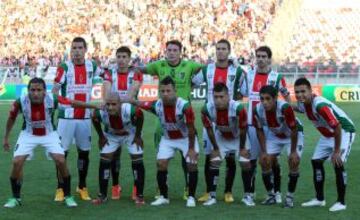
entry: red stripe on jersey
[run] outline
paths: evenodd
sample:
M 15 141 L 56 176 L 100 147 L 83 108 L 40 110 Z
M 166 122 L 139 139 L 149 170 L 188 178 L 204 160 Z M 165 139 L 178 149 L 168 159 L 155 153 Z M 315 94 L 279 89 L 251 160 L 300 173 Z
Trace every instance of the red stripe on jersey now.
M 168 123 L 176 123 L 176 113 L 175 115 L 176 110 L 175 107 L 177 106 L 173 105 L 175 106 L 164 106 L 164 114 L 165 122 Z M 169 130 L 165 132 L 167 132 L 170 139 L 176 139 L 183 138 L 183 136 L 180 130 Z
M 45 121 L 45 108 L 44 103 L 38 105 L 32 104 L 31 105 L 31 119 L 33 122 L 38 121 Z M 41 136 L 46 135 L 46 128 L 44 127 L 42 128 L 33 128 L 33 135 Z
M 306 113 L 307 116 L 309 120 L 315 121 L 317 120 L 312 110 L 312 106 L 310 105 L 304 105 Z
M 227 80 L 228 69 L 226 68 L 218 68 L 218 66 L 215 70 L 214 78 L 213 83 L 214 84 L 218 83 L 222 83 L 226 84 Z
M 265 111 L 267 123 L 269 127 L 273 127 L 276 128 L 280 126 L 277 120 L 277 118 L 276 111 Z
M 86 109 L 84 108 L 74 108 L 74 119 L 83 119 L 85 116 Z M 78 101 L 81 101 L 86 102 L 86 94 L 75 94 L 74 99 Z
M 339 122 L 328 106 L 324 106 L 320 108 L 318 113 L 322 116 L 330 127 L 334 129 L 339 125 Z
M 291 129 L 296 127 L 296 121 L 295 114 L 292 108 L 292 106 L 291 108 L 290 106 L 285 109 L 284 109 L 283 113 L 284 115 L 285 121 L 288 127 L 291 128 Z
M 252 90 L 255 92 L 259 92 L 261 88 L 267 84 L 267 82 L 269 74 L 260 73 L 256 73 L 255 78 L 254 76 L 254 81 Z
M 117 75 L 118 79 L 118 83 L 117 87 L 118 91 L 126 91 L 128 90 L 127 86 L 128 82 L 128 73 L 118 73 Z
M 62 78 L 64 73 L 64 69 L 63 68 L 59 66 L 58 68 L 57 66 L 56 76 L 54 80 L 56 83 L 60 83 L 61 82 L 61 78 Z
M 123 129 L 123 124 L 122 119 L 119 115 L 115 116 L 111 116 L 111 114 L 109 117 L 110 127 L 114 129 Z
M 219 126 L 229 126 L 228 109 L 224 110 L 218 110 L 216 114 L 217 114 L 216 119 L 216 124 Z M 227 139 L 232 139 L 233 137 L 233 136 L 232 132 L 221 132 L 222 136 Z
M 79 85 L 88 83 L 87 82 L 87 76 L 86 69 L 85 65 L 75 65 L 75 84 Z M 86 109 L 82 108 L 74 108 L 74 119 L 83 119 L 85 116 Z M 74 99 L 78 101 L 82 101 L 84 102 L 88 101 L 86 99 L 87 95 L 83 93 L 78 93 L 74 95 Z

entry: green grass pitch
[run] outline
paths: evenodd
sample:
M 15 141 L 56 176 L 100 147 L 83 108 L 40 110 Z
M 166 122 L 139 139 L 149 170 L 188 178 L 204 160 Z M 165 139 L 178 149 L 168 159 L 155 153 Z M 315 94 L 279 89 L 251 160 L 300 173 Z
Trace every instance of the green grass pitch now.
M 328 208 L 336 201 L 336 190 L 334 172 L 330 163 L 326 163 L 326 172 L 325 193 L 327 204 L 324 208 L 301 208 L 300 203 L 314 197 L 310 159 L 319 134 L 308 121 L 304 119 L 303 115 L 298 115 L 304 124 L 305 130 L 305 147 L 301 165 L 300 175 L 295 198 L 295 209 L 284 209 L 280 205 L 272 206 L 261 206 L 260 201 L 264 198 L 265 193 L 259 170 L 258 171 L 256 187 L 256 206 L 251 208 L 246 207 L 240 202 L 243 191 L 239 165 L 237 169 L 237 173 L 233 190 L 236 201 L 232 204 L 225 204 L 223 200 L 224 178 L 224 162 L 220 176 L 220 184 L 218 188 L 218 204 L 211 207 L 203 207 L 199 202 L 197 208 L 186 208 L 185 203 L 182 199 L 184 181 L 179 154 L 171 161 L 169 171 L 169 189 L 170 205 L 162 207 L 151 207 L 149 204 L 156 192 L 156 170 L 155 159 L 156 151 L 153 145 L 153 134 L 155 122 L 154 116 L 146 114 L 144 129 L 145 153 L 144 158 L 146 171 L 145 188 L 145 199 L 148 204 L 138 209 L 130 198 L 133 181 L 130 162 L 127 149 L 123 149 L 121 160 L 121 169 L 120 180 L 123 190 L 121 199 L 117 201 L 110 201 L 105 205 L 95 206 L 88 202 L 81 201 L 75 193 L 75 189 L 78 182 L 78 177 L 76 167 L 76 152 L 74 146 L 70 152 L 68 163 L 72 177 L 72 192 L 79 205 L 76 209 L 67 209 L 64 204 L 53 202 L 56 185 L 55 170 L 53 162 L 45 159 L 44 150 L 38 148 L 33 160 L 26 163 L 24 171 L 24 179 L 22 191 L 23 206 L 12 209 L 0 208 L 0 219 L 210 219 L 318 219 L 358 219 L 360 214 L 360 164 L 357 158 L 360 158 L 359 139 L 355 140 L 346 166 L 348 173 L 347 204 L 348 210 L 338 213 L 329 213 Z M 11 194 L 9 179 L 9 174 L 11 166 L 12 153 L 0 153 L 0 202 L 4 203 Z M 98 174 L 99 152 L 97 145 L 97 137 L 93 131 L 93 144 L 91 154 L 89 173 L 87 183 L 91 196 L 96 197 L 98 190 Z M 348 114 L 357 126 L 360 122 L 360 104 L 354 103 L 338 103 Z M 205 191 L 203 171 L 204 156 L 201 152 L 199 167 L 199 182 L 197 190 L 197 197 Z M 1 131 L 3 136 L 10 103 L 1 103 L 0 108 Z M 282 193 L 286 192 L 287 184 L 287 164 L 284 156 L 282 156 Z M 22 117 L 19 117 L 11 136 L 11 145 L 15 144 L 20 129 Z M 196 120 L 196 126 L 199 132 L 202 133 L 202 126 L 199 114 L 201 103 L 195 102 Z

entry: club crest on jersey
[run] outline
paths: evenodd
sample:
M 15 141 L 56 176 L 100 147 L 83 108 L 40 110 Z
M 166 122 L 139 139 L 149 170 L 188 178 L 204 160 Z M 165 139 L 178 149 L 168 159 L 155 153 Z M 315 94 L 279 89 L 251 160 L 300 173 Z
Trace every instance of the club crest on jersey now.
M 229 75 L 228 78 L 228 80 L 232 82 L 233 80 L 234 82 L 235 76 L 236 75 Z

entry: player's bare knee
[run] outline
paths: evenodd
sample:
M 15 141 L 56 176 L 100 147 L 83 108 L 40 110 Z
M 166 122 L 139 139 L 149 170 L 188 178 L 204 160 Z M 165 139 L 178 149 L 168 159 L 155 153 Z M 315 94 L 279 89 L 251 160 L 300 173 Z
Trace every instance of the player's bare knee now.
M 13 164 L 14 168 L 18 169 L 22 168 L 23 165 L 25 161 L 25 158 L 23 157 L 15 157 L 13 160 Z
M 162 171 L 166 171 L 168 167 L 168 160 L 158 160 L 157 162 L 157 166 L 158 170 Z

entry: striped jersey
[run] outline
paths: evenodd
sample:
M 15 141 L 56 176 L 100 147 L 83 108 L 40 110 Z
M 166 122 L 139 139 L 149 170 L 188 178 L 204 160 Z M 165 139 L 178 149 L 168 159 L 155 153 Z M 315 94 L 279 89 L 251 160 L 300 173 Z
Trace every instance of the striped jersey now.
M 348 132 L 355 132 L 355 127 L 352 121 L 343 110 L 330 101 L 321 96 L 318 96 L 314 94 L 312 100 L 311 104 L 307 105 L 298 101 L 298 108 L 300 112 L 305 113 L 307 117 L 314 125 L 323 136 L 328 137 L 334 137 L 334 129 L 340 124 L 342 129 Z
M 48 134 L 55 130 L 54 122 L 53 118 L 55 109 L 63 110 L 71 107 L 71 102 L 69 99 L 56 95 L 51 94 L 47 94 L 44 98 L 44 102 L 40 104 L 32 104 L 29 95 L 24 95 L 13 102 L 12 108 L 9 113 L 9 117 L 15 120 L 20 111 L 23 115 L 23 124 L 22 129 L 34 135 L 39 136 L 43 136 Z
M 216 132 L 220 132 L 223 137 L 227 139 L 231 139 L 239 137 L 240 131 L 239 133 L 239 128 L 241 129 L 247 127 L 247 112 L 245 107 L 241 103 L 237 101 L 231 100 L 228 109 L 224 110 L 217 110 L 213 102 L 206 102 L 202 109 L 202 120 L 204 127 L 208 128 L 215 124 Z

